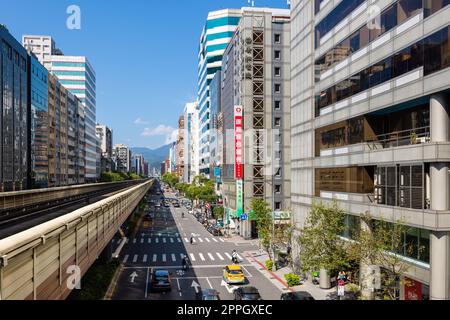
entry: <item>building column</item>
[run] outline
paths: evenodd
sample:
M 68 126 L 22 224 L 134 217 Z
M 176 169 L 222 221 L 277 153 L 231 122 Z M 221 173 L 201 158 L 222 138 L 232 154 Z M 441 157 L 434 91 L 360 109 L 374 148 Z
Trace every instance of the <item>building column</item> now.
M 327 290 L 331 288 L 331 280 L 329 271 L 324 269 L 321 269 L 320 272 L 320 276 L 319 283 L 320 289 L 323 289 Z
M 374 287 L 374 277 L 373 272 L 367 262 L 361 261 L 360 264 L 360 279 L 361 293 L 362 297 L 366 300 L 374 300 L 375 296 Z M 367 232 L 371 235 L 373 231 L 372 227 L 369 221 L 364 218 L 360 218 L 360 226 L 361 232 Z
M 446 300 L 450 299 L 450 232 L 436 232 L 431 232 L 430 239 L 430 298 L 433 300 Z M 450 111 L 449 96 L 442 93 L 432 95 L 430 102 L 431 138 L 431 142 L 446 142 L 450 141 Z M 431 209 L 438 211 L 446 211 L 450 209 L 450 163 L 432 163 L 430 166 L 431 190 Z

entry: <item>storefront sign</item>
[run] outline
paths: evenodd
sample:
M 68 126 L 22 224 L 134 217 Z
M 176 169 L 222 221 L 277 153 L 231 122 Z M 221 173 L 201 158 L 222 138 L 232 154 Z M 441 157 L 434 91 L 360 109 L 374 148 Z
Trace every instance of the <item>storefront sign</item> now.
M 244 142 L 243 133 L 243 106 L 235 106 L 234 113 L 235 145 L 235 179 L 243 179 L 243 140 Z
M 240 218 L 240 216 L 244 213 L 243 206 L 244 208 L 243 193 L 243 180 L 236 180 L 236 213 L 235 217 Z
M 422 293 L 422 285 L 420 282 L 407 278 L 405 278 L 405 284 L 404 288 L 405 296 L 405 300 L 411 300 L 409 301 L 419 300 L 423 300 Z

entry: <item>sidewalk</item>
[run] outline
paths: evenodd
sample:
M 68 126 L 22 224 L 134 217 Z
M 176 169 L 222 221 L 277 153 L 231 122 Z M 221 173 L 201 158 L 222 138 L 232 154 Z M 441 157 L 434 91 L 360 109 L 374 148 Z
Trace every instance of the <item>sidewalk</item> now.
M 292 272 L 290 268 L 288 267 L 274 271 L 268 271 L 265 266 L 265 262 L 270 259 L 269 258 L 268 254 L 264 252 L 259 250 L 249 251 L 243 253 L 248 259 L 250 263 L 270 281 L 284 293 L 302 291 L 310 293 L 316 300 L 326 300 L 327 295 L 331 293 L 335 293 L 336 289 L 323 290 L 309 282 L 306 282 L 299 286 L 294 287 L 290 289 L 287 288 L 287 284 L 285 280 L 284 275 Z

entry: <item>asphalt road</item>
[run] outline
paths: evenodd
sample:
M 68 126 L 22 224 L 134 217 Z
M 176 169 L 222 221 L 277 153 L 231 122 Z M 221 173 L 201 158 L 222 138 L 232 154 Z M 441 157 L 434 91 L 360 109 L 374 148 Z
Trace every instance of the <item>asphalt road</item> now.
M 254 267 L 250 264 L 244 252 L 258 249 L 252 242 L 246 241 L 233 242 L 222 237 L 214 237 L 184 208 L 171 208 L 150 209 L 153 216 L 152 222 L 143 222 L 135 239 L 128 239 L 119 257 L 123 267 L 112 300 L 196 300 L 196 291 L 210 288 L 219 291 L 221 300 L 234 300 L 233 290 L 238 286 L 229 286 L 224 284 L 222 280 L 223 268 L 231 263 L 231 253 L 235 248 L 238 252 L 248 285 L 258 288 L 263 300 L 278 300 L 282 292 L 267 279 Z M 167 270 L 172 273 L 172 291 L 165 293 L 155 293 L 151 291 L 150 284 L 151 273 L 155 270 Z M 185 255 L 189 258 L 190 266 L 187 272 L 183 272 L 180 259 Z M 194 234 L 195 243 L 191 245 L 189 239 L 191 234 Z M 174 198 L 174 194 L 165 194 L 169 198 Z M 182 211 L 185 211 L 185 219 L 182 218 Z M 161 196 L 152 196 L 154 200 Z M 117 238 L 114 244 L 117 245 Z

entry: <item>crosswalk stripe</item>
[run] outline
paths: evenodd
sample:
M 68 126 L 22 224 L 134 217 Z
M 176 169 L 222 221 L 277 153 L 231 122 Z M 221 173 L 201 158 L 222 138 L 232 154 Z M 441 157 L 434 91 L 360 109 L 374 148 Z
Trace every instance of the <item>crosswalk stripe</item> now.
M 136 238 L 134 239 L 133 240 L 133 244 L 135 244 L 137 240 Z
M 156 262 L 157 260 L 157 254 L 154 254 L 153 257 L 153 262 Z
M 218 242 L 218 240 L 214 238 L 212 238 L 214 242 Z
M 228 257 L 231 261 L 232 257 L 229 253 L 225 253 L 225 254 L 227 257 L 227 259 Z
M 239 255 L 237 255 L 239 260 L 243 261 L 244 260 L 243 257 L 238 254 Z
M 151 238 L 148 238 L 148 244 L 151 244 L 152 240 Z
M 205 238 L 206 241 L 209 242 L 210 242 L 210 239 L 209 238 Z
M 170 238 L 170 242 L 173 243 L 174 243 L 174 239 L 172 238 Z
M 156 238 L 155 241 L 157 243 L 159 243 L 159 238 Z
M 184 254 L 182 253 L 180 253 L 180 258 L 183 259 L 184 258 Z
M 172 257 L 172 261 L 175 262 L 176 261 L 176 257 L 175 254 L 172 254 L 171 257 Z
M 163 254 L 162 257 L 162 261 L 165 262 L 167 261 L 166 256 L 166 254 Z
M 182 242 L 180 238 L 177 238 L 177 240 L 180 244 Z
M 200 259 L 203 261 L 205 261 L 205 259 L 202 253 L 199 253 Z
M 184 238 L 185 242 L 189 243 L 187 242 L 189 242 L 188 238 Z
M 203 243 L 203 240 L 200 238 L 198 238 L 199 242 Z
M 219 258 L 219 259 L 223 261 L 224 260 L 223 256 L 219 253 L 216 253 L 216 254 Z
M 133 263 L 136 263 L 138 259 L 138 255 L 136 253 L 133 258 Z
M 146 263 L 147 261 L 148 255 L 146 254 L 144 254 L 143 259 L 143 263 Z
M 141 238 L 141 244 L 143 244 L 145 239 L 143 238 Z
M 196 261 L 195 257 L 193 253 L 190 253 L 191 262 L 192 261 Z
M 178 237 L 179 237 L 179 233 L 176 233 L 175 236 Z
M 121 262 L 126 263 L 129 257 L 129 255 L 125 255 L 123 261 Z
M 220 238 L 219 240 L 222 242 L 226 242 L 224 240 Z
M 129 239 L 127 237 L 126 244 L 129 244 Z
M 166 238 L 163 238 L 163 243 L 166 243 Z
M 209 258 L 213 261 L 215 261 L 215 259 L 211 253 L 208 253 Z

